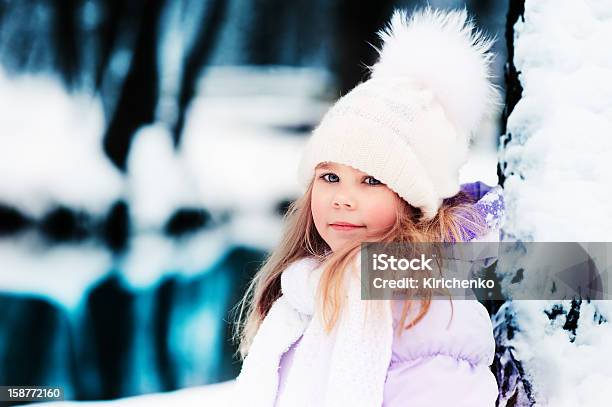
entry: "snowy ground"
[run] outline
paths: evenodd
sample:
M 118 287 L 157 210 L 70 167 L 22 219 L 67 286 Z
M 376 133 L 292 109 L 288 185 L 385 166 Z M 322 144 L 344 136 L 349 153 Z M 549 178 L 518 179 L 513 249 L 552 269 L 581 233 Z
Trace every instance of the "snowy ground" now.
M 80 406 L 85 407 L 106 406 L 139 407 L 162 406 L 174 405 L 183 407 L 220 407 L 229 405 L 234 382 L 228 381 L 212 385 L 193 387 L 171 392 L 145 395 L 109 401 L 81 402 L 72 402 L 68 401 L 60 402 L 49 402 L 44 404 L 49 407 Z

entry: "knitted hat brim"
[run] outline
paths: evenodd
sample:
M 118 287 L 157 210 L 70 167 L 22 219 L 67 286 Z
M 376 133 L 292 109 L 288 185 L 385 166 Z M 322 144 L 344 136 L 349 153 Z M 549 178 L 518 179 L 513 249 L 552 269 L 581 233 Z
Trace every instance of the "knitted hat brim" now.
M 306 145 L 298 170 L 300 183 L 305 187 L 312 181 L 315 167 L 321 162 L 332 162 L 350 166 L 379 180 L 412 206 L 421 209 L 426 220 L 434 217 L 442 201 L 433 189 L 433 185 L 425 169 L 416 156 L 412 148 L 390 130 L 383 128 L 372 120 L 357 114 L 337 116 L 332 114 L 326 116 L 323 121 L 324 125 L 316 129 Z M 368 137 L 359 137 L 359 143 L 355 142 L 355 135 L 361 133 L 368 134 Z M 392 147 L 389 147 L 389 140 L 394 140 Z

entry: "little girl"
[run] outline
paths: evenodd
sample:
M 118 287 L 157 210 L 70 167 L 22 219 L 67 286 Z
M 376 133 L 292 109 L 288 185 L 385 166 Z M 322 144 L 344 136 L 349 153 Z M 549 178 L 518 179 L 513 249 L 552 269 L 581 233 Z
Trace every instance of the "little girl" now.
M 494 406 L 498 394 L 496 380 L 489 368 L 493 360 L 495 346 L 490 318 L 484 307 L 476 300 L 396 300 L 362 301 L 359 292 L 360 243 L 368 241 L 397 242 L 422 242 L 498 240 L 503 207 L 500 187 L 491 188 L 481 183 L 459 186 L 458 173 L 467 156 L 470 137 L 484 116 L 491 113 L 500 98 L 490 80 L 490 41 L 474 30 L 465 10 L 442 12 L 427 8 L 408 17 L 402 10 L 395 13 L 388 27 L 380 33 L 383 42 L 378 61 L 371 69 L 371 77 L 339 100 L 324 117 L 307 144 L 298 170 L 305 191 L 304 195 L 293 203 L 286 216 L 286 227 L 282 241 L 252 281 L 241 304 L 238 327 L 239 351 L 244 360 L 235 391 L 241 405 L 269 407 L 328 406 Z

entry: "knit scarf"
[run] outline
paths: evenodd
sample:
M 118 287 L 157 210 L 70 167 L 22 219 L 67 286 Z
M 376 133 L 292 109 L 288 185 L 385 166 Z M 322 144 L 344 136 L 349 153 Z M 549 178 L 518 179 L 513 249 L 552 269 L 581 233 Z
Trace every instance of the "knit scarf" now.
M 366 301 L 361 301 L 360 274 L 360 256 L 356 256 L 349 270 L 345 270 L 345 301 L 343 311 L 332 332 L 328 334 L 324 331 L 315 294 L 324 267 L 315 258 L 303 258 L 291 264 L 281 275 L 282 295 L 274 302 L 254 338 L 237 380 L 236 394 L 239 398 L 238 405 L 251 405 L 265 407 L 273 407 L 276 399 L 279 380 L 278 370 L 281 357 L 301 336 L 301 341 L 296 350 L 291 368 L 287 374 L 284 391 L 276 406 L 312 406 L 335 407 L 339 406 L 364 407 L 381 406 L 383 399 L 383 391 L 391 356 L 393 333 L 391 309 L 387 301 L 377 301 L 366 315 Z

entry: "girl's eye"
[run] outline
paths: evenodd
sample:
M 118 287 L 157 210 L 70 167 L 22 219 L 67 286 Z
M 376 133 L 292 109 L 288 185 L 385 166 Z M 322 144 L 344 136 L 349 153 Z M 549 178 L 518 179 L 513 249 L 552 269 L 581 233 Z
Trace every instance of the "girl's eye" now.
M 370 176 L 369 176 L 365 178 L 365 180 L 366 184 L 373 185 L 380 185 L 383 183 L 378 180 L 377 179 Z
M 326 173 L 319 177 L 327 182 L 337 182 L 339 181 L 339 177 L 336 174 L 332 173 Z

